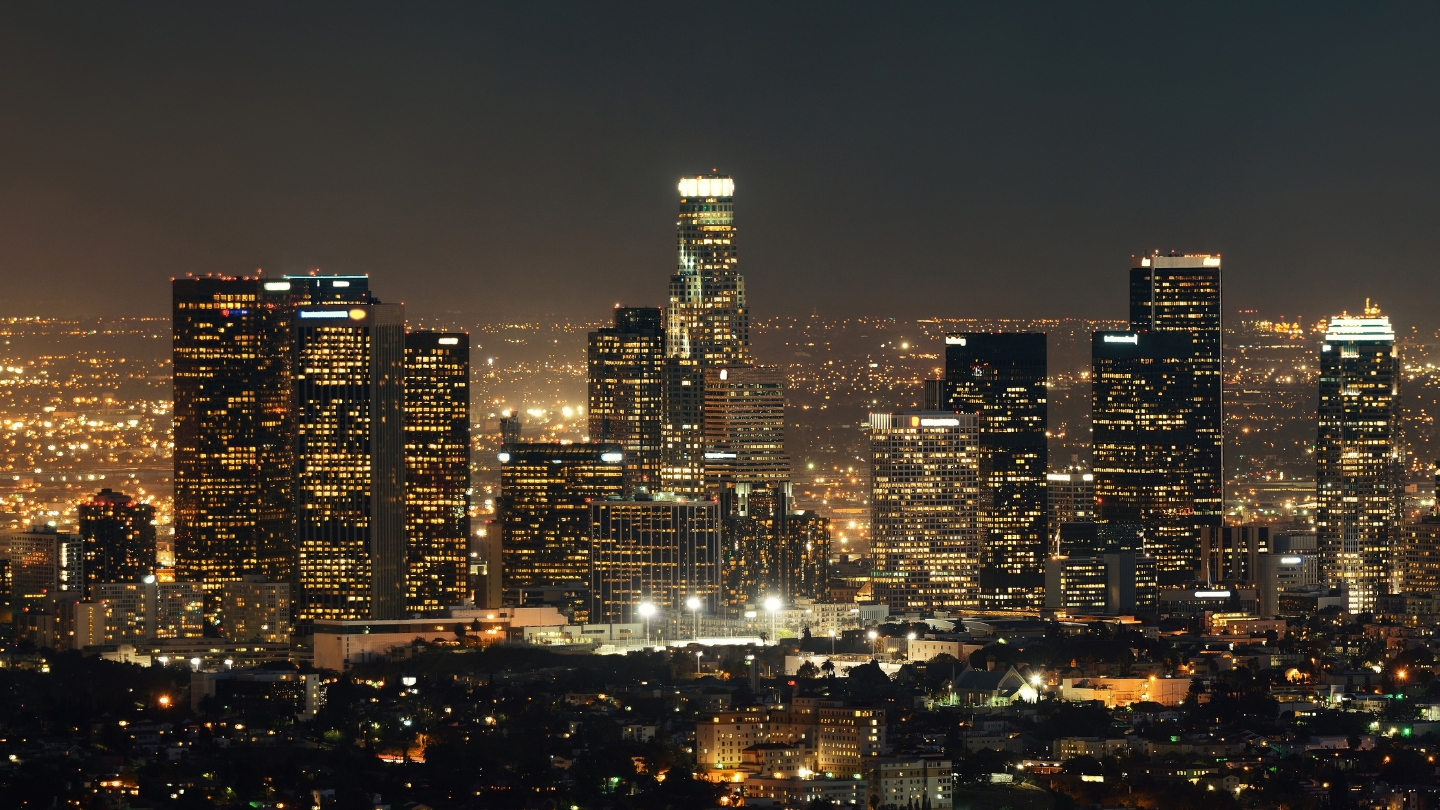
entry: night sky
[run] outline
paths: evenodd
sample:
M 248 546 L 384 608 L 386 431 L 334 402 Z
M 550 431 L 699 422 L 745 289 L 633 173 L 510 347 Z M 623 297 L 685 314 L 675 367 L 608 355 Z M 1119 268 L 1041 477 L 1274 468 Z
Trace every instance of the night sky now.
M 6 4 L 0 24 L 0 315 L 166 315 L 169 277 L 190 272 L 368 272 L 382 298 L 406 301 L 413 313 L 463 319 L 605 318 L 613 303 L 660 305 L 674 264 L 675 181 L 714 168 L 736 177 L 741 262 L 756 317 L 783 314 L 926 316 L 1124 316 L 1129 254 L 1157 248 L 1225 254 L 1227 305 L 1314 318 L 1376 298 L 1402 324 L 1440 324 L 1434 305 L 1440 279 L 1440 5 L 1241 4 L 620 4 L 572 3 L 486 4 Z

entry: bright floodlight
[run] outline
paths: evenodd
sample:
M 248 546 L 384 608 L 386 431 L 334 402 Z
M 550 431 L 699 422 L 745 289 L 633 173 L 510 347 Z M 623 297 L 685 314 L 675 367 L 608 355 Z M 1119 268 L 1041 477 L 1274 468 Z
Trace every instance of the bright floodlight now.
M 870 630 L 867 634 L 868 638 L 872 641 L 878 637 L 878 632 L 874 630 Z
M 656 613 L 656 609 L 655 605 L 649 602 L 644 602 L 640 604 L 638 609 L 640 614 L 644 617 L 648 618 L 652 616 Z
M 692 596 L 687 599 L 686 604 L 687 608 L 693 611 L 697 611 L 701 608 L 702 602 L 698 597 Z
M 775 612 L 781 609 L 782 603 L 778 597 L 773 596 L 765 599 L 764 604 L 765 609 L 770 612 Z
M 917 637 L 916 633 L 912 632 L 910 632 L 907 636 L 908 641 L 909 640 L 915 640 Z

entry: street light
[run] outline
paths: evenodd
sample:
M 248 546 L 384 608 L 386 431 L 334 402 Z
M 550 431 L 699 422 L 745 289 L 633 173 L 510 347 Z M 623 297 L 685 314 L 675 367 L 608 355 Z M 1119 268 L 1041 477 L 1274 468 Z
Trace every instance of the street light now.
M 879 635 L 876 630 L 869 630 L 867 636 L 872 642 L 872 655 L 878 655 L 877 639 Z
M 781 609 L 782 605 L 781 599 L 775 596 L 765 598 L 764 607 L 766 611 L 770 613 L 772 622 L 772 631 L 771 636 L 774 643 L 778 644 L 777 621 L 777 613 Z
M 647 601 L 641 603 L 638 608 L 639 612 L 644 620 L 645 638 L 647 646 L 650 642 L 649 631 L 649 623 L 650 619 L 656 612 L 656 606 L 652 603 Z
M 698 639 L 699 635 L 699 622 L 698 615 L 702 605 L 701 599 L 697 596 L 690 596 L 686 602 L 686 607 L 691 610 L 694 618 L 694 631 L 692 635 L 692 639 Z
M 835 646 L 836 632 L 833 628 L 828 632 L 832 642 L 832 658 L 835 654 Z

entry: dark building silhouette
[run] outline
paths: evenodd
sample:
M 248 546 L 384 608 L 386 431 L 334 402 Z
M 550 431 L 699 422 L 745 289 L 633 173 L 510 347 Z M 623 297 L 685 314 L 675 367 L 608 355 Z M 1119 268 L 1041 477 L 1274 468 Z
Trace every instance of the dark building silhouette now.
M 106 488 L 78 506 L 79 524 L 83 553 L 82 568 L 87 598 L 97 583 L 134 583 L 153 573 L 156 565 L 156 540 L 155 509 L 152 505 L 139 502 L 127 495 Z
M 945 377 L 940 387 L 940 400 L 931 409 L 976 413 L 979 426 L 983 552 L 979 595 L 985 607 L 996 610 L 1031 610 L 1040 608 L 1043 598 L 1047 516 L 1047 341 L 1045 333 L 960 333 L 946 336 Z

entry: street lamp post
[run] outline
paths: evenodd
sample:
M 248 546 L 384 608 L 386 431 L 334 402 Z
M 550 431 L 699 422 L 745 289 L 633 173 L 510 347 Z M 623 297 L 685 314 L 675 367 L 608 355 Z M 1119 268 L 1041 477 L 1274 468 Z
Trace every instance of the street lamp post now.
M 878 656 L 878 644 L 877 640 L 879 635 L 876 630 L 870 630 L 867 634 L 868 638 L 872 641 L 872 655 Z
M 778 644 L 777 623 L 777 614 L 783 605 L 781 601 L 778 597 L 772 596 L 765 599 L 764 604 L 766 611 L 770 613 L 771 617 L 772 629 L 771 637 L 773 642 Z
M 650 618 L 656 613 L 656 606 L 652 603 L 647 601 L 640 604 L 638 610 L 644 621 L 645 637 L 645 642 L 647 646 L 650 644 L 649 627 Z
M 692 639 L 699 639 L 699 620 L 698 615 L 703 603 L 698 596 L 692 596 L 687 599 L 686 604 L 687 608 L 692 611 L 694 622 L 694 627 Z

